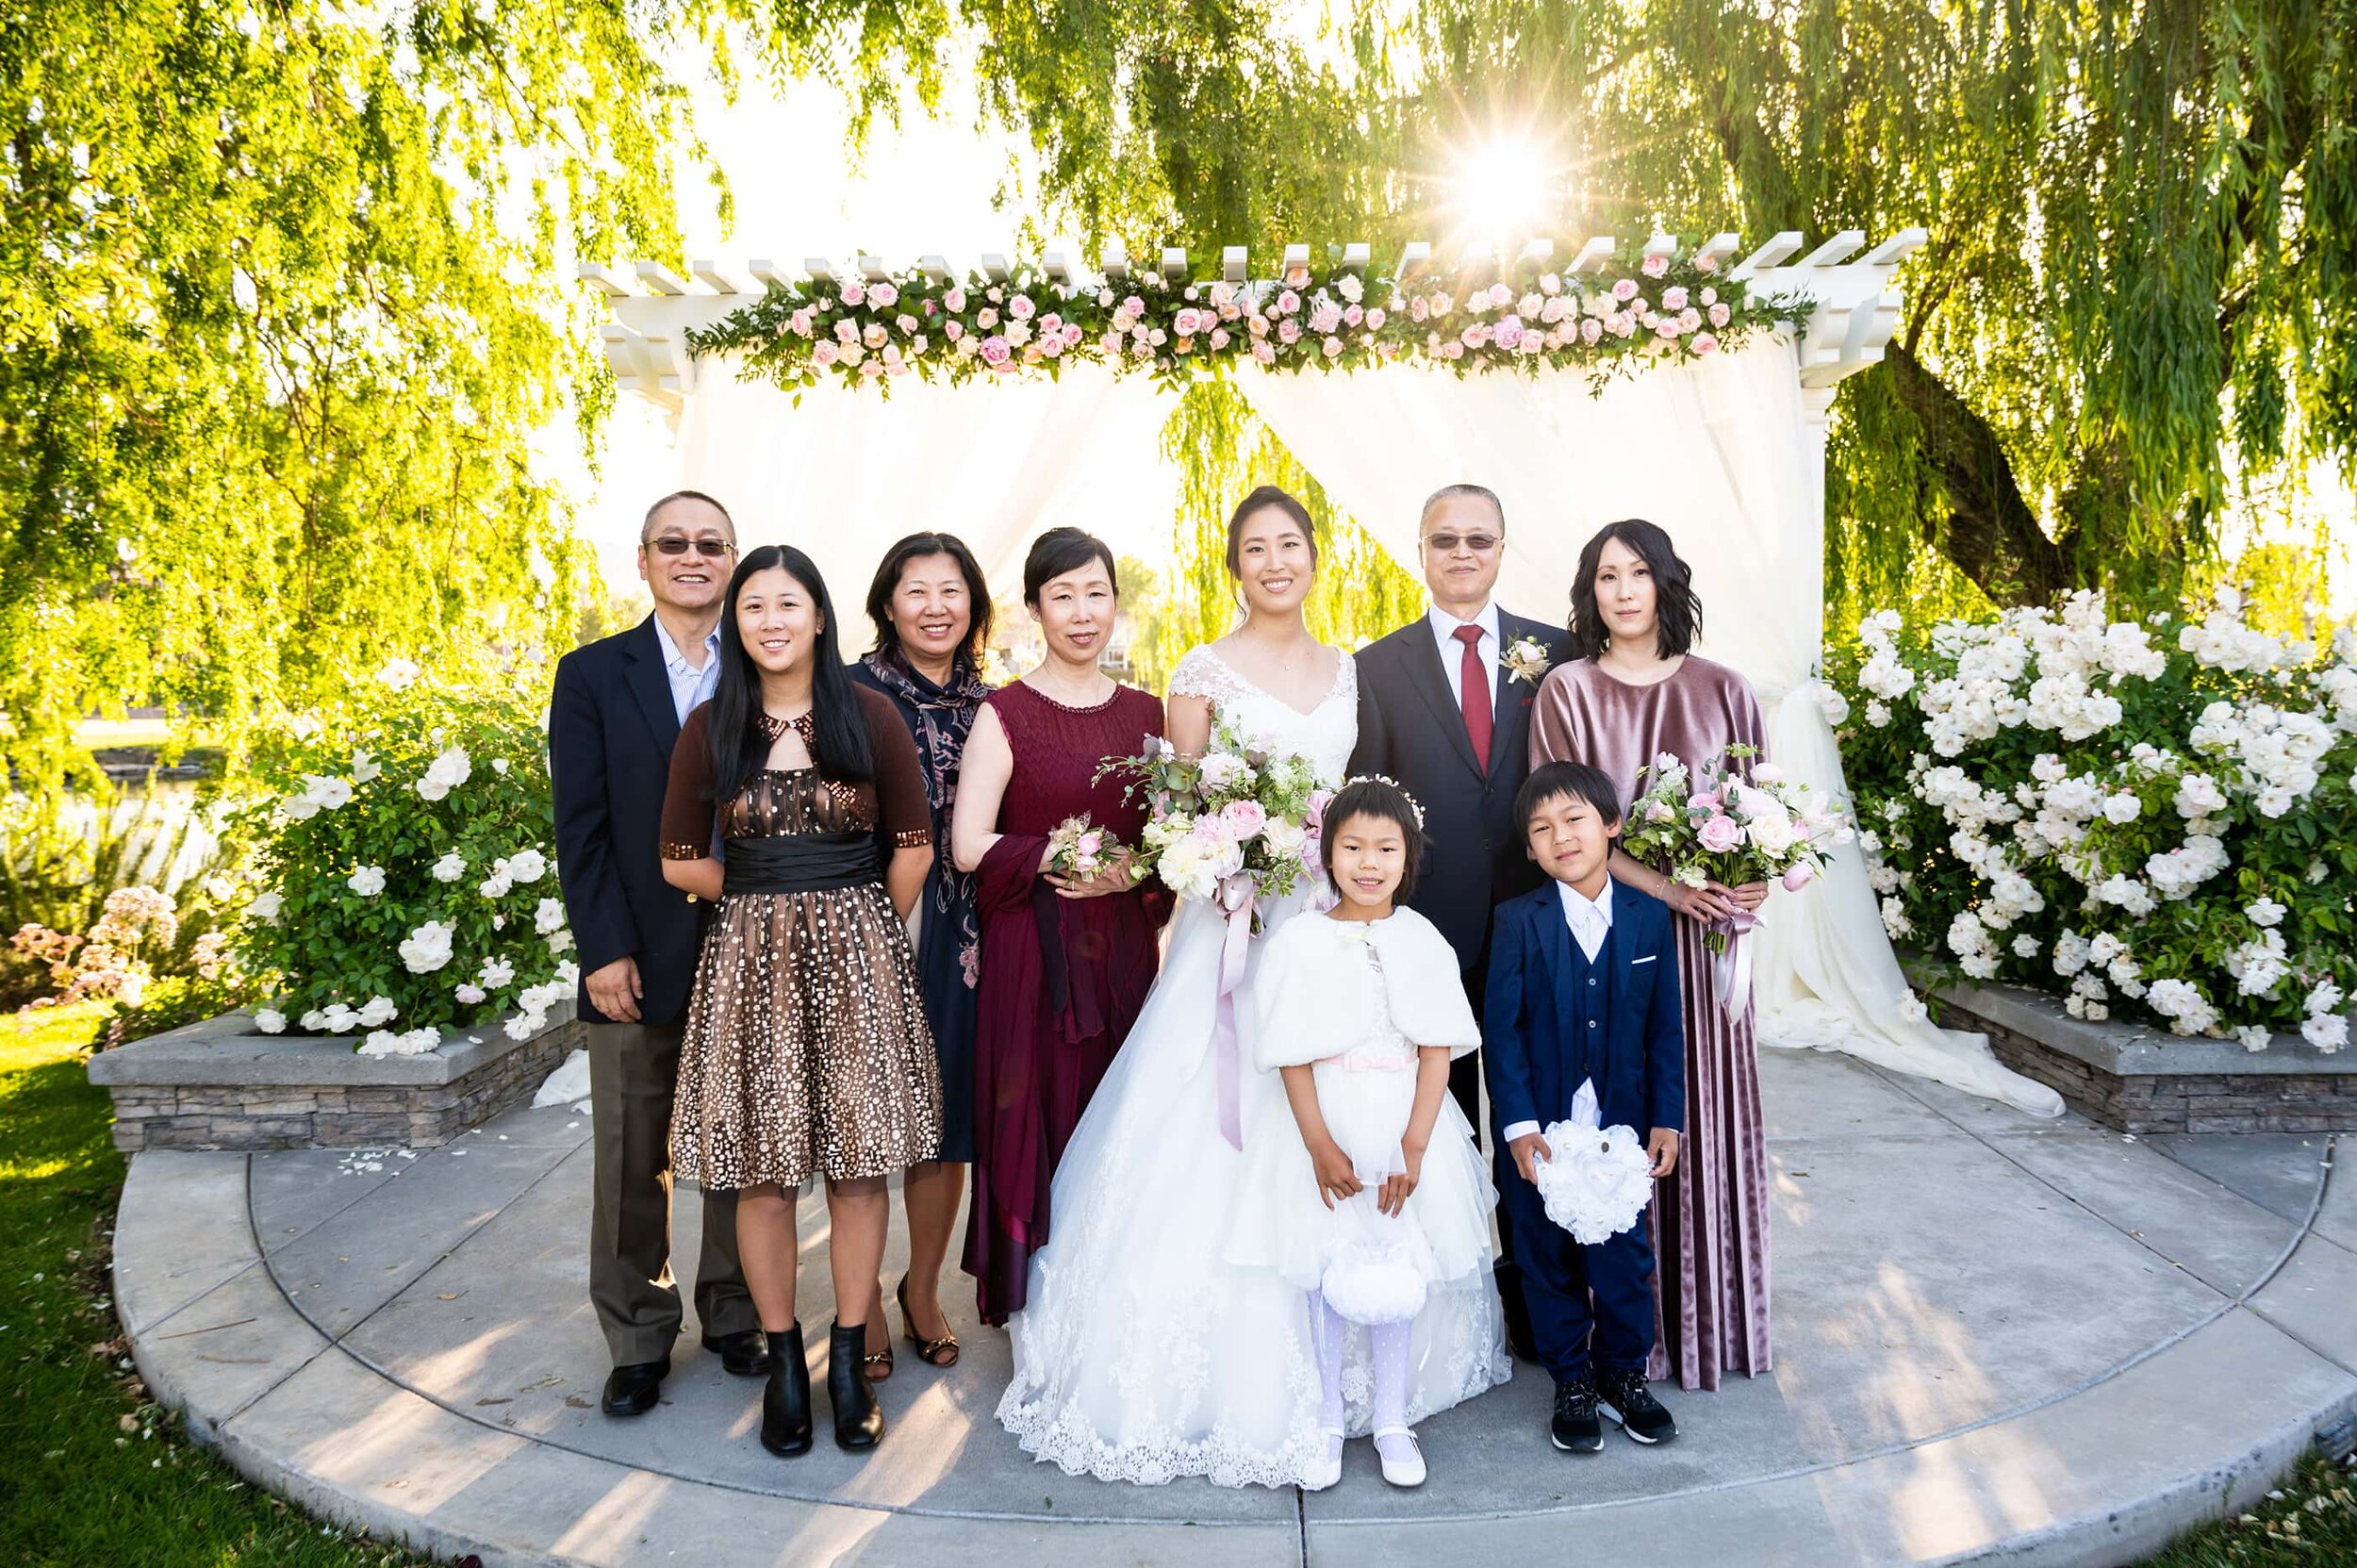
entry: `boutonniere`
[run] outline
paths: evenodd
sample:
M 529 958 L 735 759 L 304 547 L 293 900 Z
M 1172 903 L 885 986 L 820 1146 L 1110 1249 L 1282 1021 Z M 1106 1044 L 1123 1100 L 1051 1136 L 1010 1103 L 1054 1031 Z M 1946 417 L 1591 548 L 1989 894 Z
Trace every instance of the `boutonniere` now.
M 1510 677 L 1536 685 L 1551 666 L 1543 645 L 1536 636 L 1525 635 L 1508 647 L 1502 654 L 1501 662 Z

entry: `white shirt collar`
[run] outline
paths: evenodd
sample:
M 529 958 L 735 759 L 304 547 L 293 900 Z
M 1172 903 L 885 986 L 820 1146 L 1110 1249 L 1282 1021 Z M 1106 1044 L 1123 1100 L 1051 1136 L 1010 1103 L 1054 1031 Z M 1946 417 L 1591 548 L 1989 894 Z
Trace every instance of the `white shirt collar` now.
M 1500 613 L 1496 602 L 1493 599 L 1487 602 L 1477 616 L 1469 620 L 1463 620 L 1436 604 L 1428 608 L 1427 619 L 1437 641 L 1444 645 L 1453 643 L 1459 627 L 1466 625 L 1478 626 L 1487 641 L 1495 647 L 1501 640 Z
M 705 640 L 706 659 L 701 670 L 689 666 L 659 616 L 652 618 L 663 656 L 668 668 L 679 674 L 701 674 L 711 669 L 719 647 L 719 635 L 717 623 Z
M 1557 883 L 1567 922 L 1580 944 L 1584 956 L 1592 961 L 1609 930 L 1611 923 L 1612 882 L 1608 875 L 1597 897 L 1592 901 L 1565 882 Z

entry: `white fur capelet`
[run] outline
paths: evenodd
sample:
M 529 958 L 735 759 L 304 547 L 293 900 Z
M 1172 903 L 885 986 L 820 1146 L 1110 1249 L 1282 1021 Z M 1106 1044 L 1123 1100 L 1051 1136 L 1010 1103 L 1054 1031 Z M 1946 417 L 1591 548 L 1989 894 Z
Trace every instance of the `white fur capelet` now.
M 1481 1035 L 1466 998 L 1455 951 L 1427 918 L 1403 907 L 1378 922 L 1340 921 L 1305 910 L 1270 938 L 1255 981 L 1254 1058 L 1261 1071 L 1309 1064 L 1366 1045 L 1376 1031 L 1377 981 L 1365 954 L 1371 945 L 1379 962 L 1381 994 L 1401 1034 L 1417 1047 L 1447 1047 L 1453 1059 L 1477 1048 Z

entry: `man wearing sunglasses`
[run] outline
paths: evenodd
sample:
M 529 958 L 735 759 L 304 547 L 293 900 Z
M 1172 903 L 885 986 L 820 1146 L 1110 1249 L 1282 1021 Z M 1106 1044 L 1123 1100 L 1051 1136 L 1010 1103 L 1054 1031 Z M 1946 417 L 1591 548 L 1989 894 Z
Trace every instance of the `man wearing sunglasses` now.
M 1359 738 L 1350 769 L 1394 779 L 1423 808 L 1428 849 L 1409 904 L 1437 926 L 1454 949 L 1476 1019 L 1484 999 L 1491 922 L 1495 906 L 1538 885 L 1542 877 L 1528 856 L 1511 807 L 1528 771 L 1527 742 L 1531 705 L 1545 668 L 1569 656 L 1567 630 L 1504 612 L 1492 598 L 1502 562 L 1506 529 L 1502 504 L 1492 492 L 1475 484 L 1443 487 L 1425 502 L 1419 526 L 1419 559 L 1431 602 L 1427 614 L 1359 652 Z M 1529 1354 L 1528 1316 L 1510 1262 L 1500 1262 L 1498 1284 L 1514 1349 Z M 1453 1063 L 1449 1086 L 1471 1124 L 1481 1129 L 1479 1054 L 1474 1052 Z
M 669 1128 L 684 1014 L 697 963 L 704 910 L 664 881 L 658 855 L 658 828 L 673 747 L 687 713 L 710 697 L 718 681 L 718 621 L 737 553 L 733 523 L 723 506 L 703 493 L 684 490 L 656 501 L 643 521 L 637 566 L 655 607 L 639 625 L 569 652 L 556 668 L 549 729 L 559 877 L 583 970 L 579 1015 L 589 1023 L 593 1142 L 590 1296 L 614 1362 L 601 1402 L 607 1416 L 634 1416 L 654 1407 L 684 1317 L 671 1269 Z M 705 1193 L 694 1292 L 704 1345 L 734 1375 L 766 1375 L 767 1352 L 736 1254 L 733 1193 Z

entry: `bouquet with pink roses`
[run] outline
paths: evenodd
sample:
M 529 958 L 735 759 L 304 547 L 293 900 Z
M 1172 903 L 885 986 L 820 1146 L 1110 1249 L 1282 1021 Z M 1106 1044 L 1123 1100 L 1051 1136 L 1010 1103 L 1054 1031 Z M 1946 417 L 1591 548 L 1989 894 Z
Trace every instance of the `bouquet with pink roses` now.
M 1146 868 L 1137 863 L 1135 853 L 1110 832 L 1096 825 L 1084 814 L 1068 818 L 1049 834 L 1047 870 L 1075 882 L 1090 882 L 1112 867 L 1122 866 L 1130 870 L 1132 882 L 1146 875 Z
M 1630 856 L 1657 867 L 1681 885 L 1699 889 L 1713 882 L 1731 887 L 1755 882 L 1776 881 L 1788 891 L 1799 892 L 1821 876 L 1832 846 L 1850 842 L 1855 834 L 1843 803 L 1819 795 L 1757 757 L 1756 749 L 1738 742 L 1691 771 L 1678 757 L 1666 751 L 1640 772 L 1640 792 L 1627 813 L 1621 842 Z M 1740 938 L 1756 924 L 1756 916 L 1740 912 L 1712 927 L 1706 940 L 1722 961 L 1715 966 L 1722 1004 L 1732 1006 L 1748 992 L 1748 970 Z

